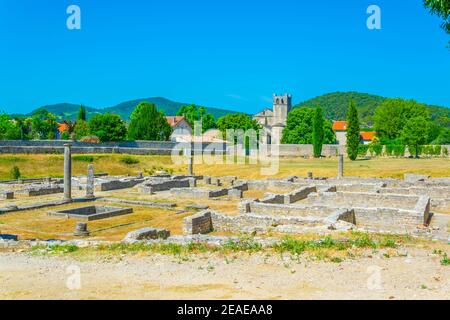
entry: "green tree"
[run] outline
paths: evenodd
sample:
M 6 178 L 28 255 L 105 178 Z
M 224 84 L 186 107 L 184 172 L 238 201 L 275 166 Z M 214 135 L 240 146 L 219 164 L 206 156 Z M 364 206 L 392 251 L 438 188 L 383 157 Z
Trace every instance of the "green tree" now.
M 295 108 L 288 114 L 286 127 L 283 131 L 281 143 L 286 144 L 313 144 L 313 125 L 315 113 L 315 109 L 303 107 L 301 108 Z M 324 120 L 323 125 L 323 129 L 324 133 L 323 144 L 330 144 L 334 143 L 336 139 L 334 131 L 332 129 L 332 124 L 329 120 Z
M 324 138 L 324 121 L 325 121 L 322 110 L 319 105 L 315 110 L 313 121 L 313 128 L 312 137 L 313 149 L 314 157 L 318 158 L 321 157 L 322 149 Z
M 432 141 L 432 144 L 439 145 L 445 145 L 450 144 L 450 128 L 442 128 L 442 129 L 439 135 L 436 139 Z
M 447 0 L 423 0 L 424 4 L 425 7 L 429 9 L 432 14 L 434 14 L 438 16 L 444 20 L 442 25 L 441 26 L 446 32 L 450 34 L 450 2 Z
M 196 121 L 202 121 L 202 133 L 212 128 L 216 128 L 216 122 L 214 116 L 211 114 L 207 113 L 205 108 L 193 104 L 191 105 L 185 105 L 180 108 L 177 113 L 177 116 L 184 116 L 189 125 L 193 128 Z
M 18 127 L 16 122 L 10 118 L 10 116 L 5 113 L 0 113 L 0 139 L 5 140 L 17 140 L 21 139 L 21 132 L 20 127 Z
M 127 130 L 124 122 L 118 115 L 114 114 L 98 114 L 92 117 L 88 123 L 89 127 L 89 132 L 99 138 L 101 142 L 110 141 L 123 141 L 126 136 Z
M 88 124 L 89 123 L 83 120 L 77 120 L 74 127 L 73 133 L 76 139 L 78 140 L 89 135 L 90 135 L 90 129 Z
M 400 136 L 404 125 L 409 119 L 417 117 L 423 117 L 429 120 L 429 112 L 425 105 L 418 103 L 414 100 L 392 99 L 387 99 L 375 110 L 374 119 L 374 128 L 379 138 L 398 139 Z
M 87 119 L 86 108 L 82 105 L 80 105 L 80 108 L 77 115 L 77 121 L 86 121 Z
M 31 136 L 35 139 L 55 139 L 57 130 L 58 124 L 56 120 L 56 116 L 44 109 L 39 109 L 33 113 L 31 117 Z
M 401 134 L 401 138 L 404 144 L 408 146 L 410 150 L 414 150 L 416 159 L 418 158 L 420 147 L 427 142 L 428 138 L 429 130 L 430 126 L 430 122 L 427 118 L 423 117 L 416 117 L 410 119 L 406 122 L 404 126 Z
M 359 121 L 358 112 L 355 105 L 351 99 L 349 106 L 347 114 L 347 129 L 346 133 L 347 139 L 347 151 L 348 157 L 352 160 L 356 160 L 358 153 L 359 146 L 360 142 L 360 128 Z
M 164 141 L 168 140 L 172 132 L 172 129 L 165 118 L 163 113 L 158 111 L 155 105 L 147 102 L 141 102 L 134 110 L 131 115 L 131 121 L 128 130 L 128 139 L 133 140 L 143 140 Z
M 258 132 L 260 126 L 257 121 L 252 119 L 251 117 L 246 114 L 240 113 L 232 113 L 234 114 L 229 114 L 218 119 L 217 124 L 218 129 L 219 129 L 224 137 L 226 137 L 226 130 L 237 130 L 242 129 L 243 131 L 252 129 Z

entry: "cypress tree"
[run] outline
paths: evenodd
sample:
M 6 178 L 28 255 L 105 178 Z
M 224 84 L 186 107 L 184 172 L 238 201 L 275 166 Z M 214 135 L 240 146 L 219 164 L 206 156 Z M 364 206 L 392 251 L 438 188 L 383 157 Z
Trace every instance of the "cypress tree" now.
M 77 116 L 77 120 L 84 121 L 86 121 L 86 110 L 84 106 L 82 105 L 81 105 Z
M 313 153 L 315 158 L 317 158 L 321 157 L 322 149 L 324 138 L 324 119 L 322 110 L 320 106 L 318 106 L 315 110 L 313 121 L 313 131 L 312 135 L 313 149 Z
M 350 100 L 349 108 L 347 114 L 347 151 L 348 157 L 352 160 L 356 160 L 358 154 L 358 150 L 360 142 L 360 130 L 358 113 L 355 105 L 353 101 L 354 100 Z

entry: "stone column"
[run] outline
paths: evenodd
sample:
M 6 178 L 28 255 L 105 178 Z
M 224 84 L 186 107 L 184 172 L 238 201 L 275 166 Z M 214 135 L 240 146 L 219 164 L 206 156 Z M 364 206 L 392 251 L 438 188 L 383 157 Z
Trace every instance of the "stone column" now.
M 344 157 L 343 155 L 339 155 L 338 158 L 338 177 L 339 179 L 343 178 L 344 174 Z
M 72 174 L 71 153 L 71 144 L 64 144 L 64 200 L 68 201 L 72 201 L 71 192 L 71 182 Z
M 194 154 L 194 150 L 193 149 L 194 145 L 192 142 L 191 145 L 190 150 L 186 151 L 187 152 L 188 160 L 188 175 L 192 176 L 194 174 L 193 171 L 193 167 L 194 157 L 193 159 Z
M 95 198 L 94 193 L 94 181 L 95 183 L 94 176 L 94 168 L 93 164 L 89 164 L 87 168 L 88 172 L 87 173 L 86 192 L 86 198 L 93 199 L 91 198 Z

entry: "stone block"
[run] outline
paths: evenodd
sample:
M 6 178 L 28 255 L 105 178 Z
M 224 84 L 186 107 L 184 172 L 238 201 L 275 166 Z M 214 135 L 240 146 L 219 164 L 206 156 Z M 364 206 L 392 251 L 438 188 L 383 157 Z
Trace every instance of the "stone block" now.
M 1 200 L 5 200 L 14 199 L 14 192 L 12 191 L 7 191 L 3 192 L 0 192 L 0 198 Z
M 229 189 L 228 192 L 228 196 L 233 199 L 239 199 L 243 198 L 243 191 L 239 189 Z
M 166 239 L 170 236 L 170 232 L 169 230 L 153 228 L 143 228 L 128 233 L 125 238 L 124 241 L 131 240 L 142 240 L 161 239 Z
M 211 232 L 213 229 L 212 220 L 210 211 L 203 211 L 189 217 L 184 218 L 184 232 L 187 234 L 203 234 Z

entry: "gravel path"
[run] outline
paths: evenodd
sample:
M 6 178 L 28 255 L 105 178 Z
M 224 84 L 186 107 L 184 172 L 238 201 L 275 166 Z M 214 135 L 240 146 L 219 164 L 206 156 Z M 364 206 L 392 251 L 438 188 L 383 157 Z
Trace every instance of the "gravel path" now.
M 346 260 L 340 263 L 313 261 L 302 257 L 294 262 L 289 255 L 281 256 L 275 253 L 269 256 L 265 253 L 229 255 L 212 254 L 193 255 L 186 259 L 155 254 L 148 256 L 127 256 L 112 258 L 101 257 L 96 260 L 78 261 L 68 257 L 56 257 L 34 256 L 23 253 L 0 253 L 0 299 L 450 299 L 450 266 L 441 266 L 439 257 L 424 249 L 408 249 L 407 255 L 386 258 L 381 251 L 375 254 L 368 252 L 361 258 Z

